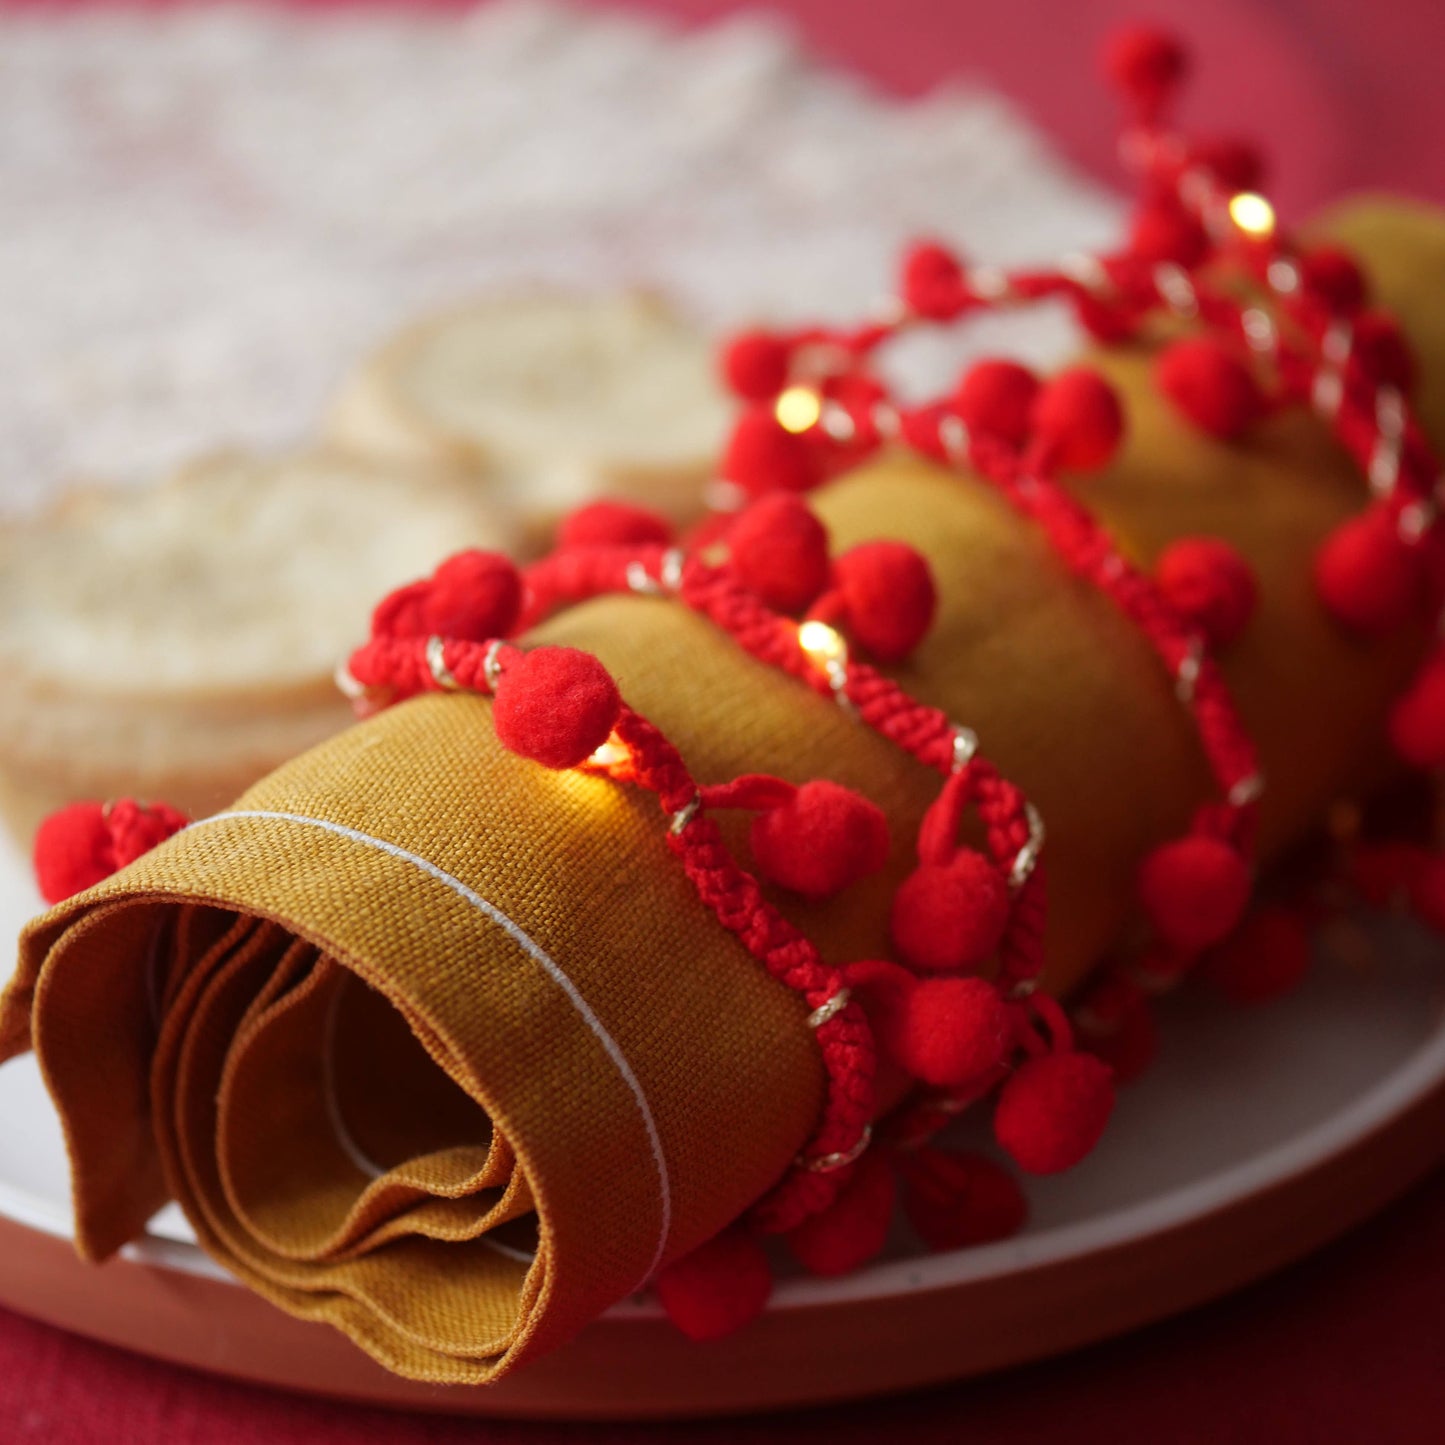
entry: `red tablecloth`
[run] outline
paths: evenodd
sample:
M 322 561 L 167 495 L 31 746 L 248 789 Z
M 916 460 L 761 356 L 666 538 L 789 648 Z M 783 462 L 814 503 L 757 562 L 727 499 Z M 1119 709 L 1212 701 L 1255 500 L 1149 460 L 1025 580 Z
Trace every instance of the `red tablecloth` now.
M 641 1428 L 493 1425 L 414 1418 L 299 1400 L 197 1376 L 100 1347 L 0 1312 L 0 1440 L 65 1445 L 335 1445 L 626 1440 L 869 1441 L 894 1433 L 911 1440 L 1125 1442 L 1445 1442 L 1445 1177 L 1443 1173 L 1388 1214 L 1298 1268 L 1219 1304 L 1121 1341 L 994 1379 L 895 1400 L 765 1420 Z M 1109 25 L 1144 12 L 1176 25 L 1195 41 L 1202 67 L 1189 118 L 1199 125 L 1264 135 L 1276 164 L 1275 196 L 1295 212 L 1369 184 L 1445 202 L 1445 88 L 1436 74 L 1445 50 L 1445 7 L 1436 0 L 1154 0 L 1153 5 L 1116 0 L 779 0 L 772 8 L 792 14 L 816 49 L 899 91 L 916 92 L 951 74 L 975 75 L 1023 102 L 1069 155 L 1101 174 L 1111 173 L 1111 110 L 1096 88 L 1089 58 Z M 700 21 L 738 7 L 734 0 L 634 0 L 639 7 Z

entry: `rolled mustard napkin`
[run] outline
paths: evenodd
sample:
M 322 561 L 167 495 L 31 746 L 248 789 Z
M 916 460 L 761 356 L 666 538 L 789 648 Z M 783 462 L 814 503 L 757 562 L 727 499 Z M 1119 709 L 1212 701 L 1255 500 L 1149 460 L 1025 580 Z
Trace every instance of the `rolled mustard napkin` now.
M 236 801 L 30 925 L 0 1011 L 0 1058 L 34 1046 L 66 1129 L 81 1253 L 102 1260 L 139 1232 L 167 1197 L 179 1200 L 208 1253 L 284 1310 L 335 1325 L 390 1368 L 420 1380 L 482 1383 L 554 1346 L 734 1219 L 784 1172 L 815 1129 L 825 1081 L 802 1001 L 772 980 L 697 899 L 666 849 L 666 822 L 647 798 L 585 771 L 550 772 L 502 750 L 484 697 L 430 694 L 390 709 L 284 766 Z M 940 593 L 936 625 L 899 676 L 911 693 L 976 729 L 991 757 L 1025 788 L 1048 822 L 1051 895 L 1046 986 L 1067 993 L 1131 923 L 1138 860 L 1181 829 L 1210 790 L 1199 743 L 1158 659 L 1108 599 L 1079 583 L 993 490 L 916 460 L 890 458 L 841 479 L 816 497 L 836 549 L 884 535 L 911 543 L 929 557 Z M 1103 361 L 1126 400 L 1131 439 L 1114 467 L 1082 484 L 1125 551 L 1147 565 L 1171 538 L 1205 531 L 1233 543 L 1257 571 L 1260 608 L 1224 666 L 1269 778 L 1260 813 L 1261 856 L 1278 854 L 1341 797 L 1362 795 L 1388 775 L 1383 718 L 1426 646 L 1422 628 L 1363 646 L 1326 618 L 1309 580 L 1319 542 L 1364 501 L 1356 470 L 1311 417 L 1290 412 L 1230 446 L 1200 438 L 1154 393 L 1143 351 L 1120 350 Z M 525 640 L 573 645 L 601 657 L 631 705 L 660 726 L 704 783 L 756 772 L 846 783 L 886 813 L 893 843 L 887 868 L 829 903 L 785 905 L 832 963 L 885 955 L 888 901 L 912 863 L 912 841 L 938 780 L 824 699 L 755 661 L 702 618 L 665 598 L 602 597 L 562 613 Z M 1381 298 L 1402 316 L 1425 367 L 1419 415 L 1445 442 L 1445 224 L 1439 216 L 1384 202 L 1351 210 L 1332 229 L 1367 260 Z

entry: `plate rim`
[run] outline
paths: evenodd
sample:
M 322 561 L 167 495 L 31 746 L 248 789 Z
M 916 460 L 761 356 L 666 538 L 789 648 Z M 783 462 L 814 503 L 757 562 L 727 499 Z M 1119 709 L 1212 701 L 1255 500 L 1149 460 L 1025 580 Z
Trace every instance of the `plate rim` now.
M 1308 1171 L 1349 1150 L 1411 1108 L 1445 1080 L 1445 1016 L 1437 1014 L 1435 1032 L 1355 1099 L 1296 1135 L 1197 1179 L 1116 1209 L 991 1244 L 879 1263 L 841 1278 L 794 1277 L 778 1281 L 767 1309 L 773 1314 L 941 1291 L 1079 1259 L 1188 1225 Z M 149 1231 L 121 1251 L 128 1261 L 210 1279 L 241 1289 L 245 1286 L 195 1244 Z M 54 1204 L 0 1180 L 0 1217 L 54 1238 L 73 1240 L 70 1219 L 57 1213 Z M 612 1321 L 653 1321 L 662 1317 L 662 1307 L 651 1296 L 634 1296 L 613 1306 L 604 1316 Z

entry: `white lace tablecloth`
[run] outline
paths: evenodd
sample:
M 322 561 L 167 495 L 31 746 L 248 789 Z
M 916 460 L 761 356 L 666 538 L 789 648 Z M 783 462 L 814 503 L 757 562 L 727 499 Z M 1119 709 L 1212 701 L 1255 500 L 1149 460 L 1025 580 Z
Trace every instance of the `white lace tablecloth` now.
M 762 316 L 851 315 L 886 286 L 901 240 L 918 231 L 948 235 L 981 259 L 1016 261 L 1104 241 L 1119 217 L 1115 201 L 1064 167 L 1018 116 L 992 94 L 962 86 L 902 104 L 811 63 L 774 24 L 748 17 L 687 34 L 602 11 L 505 0 L 463 17 L 213 10 L 0 17 L 0 509 L 32 506 L 76 476 L 121 480 L 150 477 L 197 450 L 225 444 L 280 446 L 305 436 L 340 374 L 369 345 L 415 314 L 493 284 L 535 279 L 584 286 L 643 283 L 672 293 L 714 326 Z M 1065 344 L 1061 317 L 1020 321 L 1008 341 L 1044 358 Z M 912 365 L 925 371 L 940 359 L 925 351 Z

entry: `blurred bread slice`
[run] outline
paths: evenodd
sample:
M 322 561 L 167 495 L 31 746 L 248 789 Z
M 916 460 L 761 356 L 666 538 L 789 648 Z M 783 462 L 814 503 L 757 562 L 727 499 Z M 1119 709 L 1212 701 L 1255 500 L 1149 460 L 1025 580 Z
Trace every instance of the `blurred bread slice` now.
M 381 459 L 458 466 L 486 478 L 491 492 L 511 502 L 533 539 L 544 538 L 564 513 L 602 495 L 635 501 L 682 522 L 700 513 L 731 410 L 714 375 L 711 341 L 659 298 L 644 292 L 589 296 L 548 293 L 506 294 L 483 298 L 409 328 L 383 347 L 350 378 L 333 403 L 325 432 L 334 444 Z
M 346 725 L 351 715 L 332 682 L 335 665 L 366 635 L 371 607 L 392 586 L 430 572 L 442 558 L 465 546 L 506 549 L 512 540 L 509 522 L 469 481 L 321 450 L 270 458 L 224 453 L 198 460 L 164 483 L 141 488 L 73 491 L 48 513 L 0 527 L 0 739 L 0 805 L 16 831 L 26 836 L 45 811 L 76 798 L 127 795 L 168 801 L 196 815 L 216 811 L 267 770 Z

